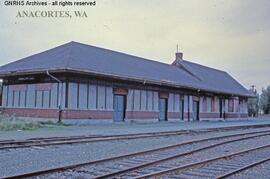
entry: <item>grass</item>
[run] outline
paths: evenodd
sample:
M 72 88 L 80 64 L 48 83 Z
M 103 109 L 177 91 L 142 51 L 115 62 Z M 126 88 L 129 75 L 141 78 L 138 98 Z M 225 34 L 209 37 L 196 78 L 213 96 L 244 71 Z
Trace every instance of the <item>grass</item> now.
M 0 114 L 0 131 L 4 131 L 21 130 L 35 130 L 41 128 L 54 128 L 65 127 L 66 125 L 66 124 L 59 122 L 61 123 L 56 123 L 52 121 L 38 121 L 30 119 L 20 119 L 14 116 L 11 116 Z
M 38 122 L 42 125 L 43 128 L 60 128 L 68 126 L 71 126 L 62 122 L 54 122 L 50 120 L 48 121 L 42 121 Z

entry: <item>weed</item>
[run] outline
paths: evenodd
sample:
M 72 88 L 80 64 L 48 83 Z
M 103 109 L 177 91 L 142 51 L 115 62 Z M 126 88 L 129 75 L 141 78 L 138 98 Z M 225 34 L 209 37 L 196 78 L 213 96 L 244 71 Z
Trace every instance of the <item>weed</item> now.
M 0 114 L 0 131 L 20 130 L 34 130 L 40 128 L 50 128 L 59 127 L 63 127 L 67 126 L 67 125 L 61 122 L 62 123 L 54 123 L 54 122 L 50 120 L 48 121 L 39 121 L 31 119 L 20 119 L 14 116 L 4 115 L 6 114 Z

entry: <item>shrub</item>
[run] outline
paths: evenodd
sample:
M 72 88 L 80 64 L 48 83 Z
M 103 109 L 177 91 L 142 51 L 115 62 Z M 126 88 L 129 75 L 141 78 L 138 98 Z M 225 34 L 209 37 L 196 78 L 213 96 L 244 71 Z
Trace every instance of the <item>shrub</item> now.
M 42 127 L 42 126 L 39 122 L 30 120 L 18 119 L 17 117 L 13 116 L 11 116 L 0 114 L 0 130 L 6 131 L 11 130 L 31 130 L 36 129 Z

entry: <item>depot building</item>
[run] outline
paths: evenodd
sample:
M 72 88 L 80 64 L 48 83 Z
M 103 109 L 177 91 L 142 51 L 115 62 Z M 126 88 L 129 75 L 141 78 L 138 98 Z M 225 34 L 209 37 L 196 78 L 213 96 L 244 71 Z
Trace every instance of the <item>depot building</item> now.
M 2 113 L 19 116 L 49 118 L 96 120 L 121 121 L 141 120 L 148 121 L 184 120 L 188 121 L 199 120 L 211 120 L 231 118 L 247 118 L 247 99 L 253 95 L 226 72 L 183 60 L 183 54 L 178 52 L 171 65 L 110 50 L 74 42 L 70 42 L 52 49 L 19 60 L 0 67 L 0 77 L 3 81 L 1 107 Z

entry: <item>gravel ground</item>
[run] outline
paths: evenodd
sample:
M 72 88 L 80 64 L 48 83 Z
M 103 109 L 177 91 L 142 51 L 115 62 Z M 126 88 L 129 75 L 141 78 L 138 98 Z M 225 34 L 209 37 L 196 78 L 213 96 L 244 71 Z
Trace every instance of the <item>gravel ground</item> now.
M 267 137 L 262 137 L 254 139 L 244 140 L 246 141 L 240 141 L 236 143 L 231 143 L 217 147 L 214 148 L 207 151 L 207 152 L 203 151 L 192 155 L 192 158 L 188 158 L 183 160 L 172 163 L 179 166 L 184 164 L 191 160 L 193 161 L 191 162 L 196 162 L 220 156 L 221 154 L 226 155 L 236 151 L 247 150 L 248 148 L 252 148 L 268 144 L 270 144 L 269 140 L 270 138 L 269 136 L 265 136 Z M 180 178 L 187 178 L 192 176 L 193 179 L 206 178 L 214 178 L 223 173 L 225 171 L 221 171 L 216 173 L 210 174 L 211 173 L 201 175 L 203 170 L 204 171 L 210 168 L 215 170 L 220 169 L 224 169 L 225 160 L 222 161 L 214 162 L 213 163 L 206 166 L 201 167 L 186 171 L 182 172 L 176 172 L 173 174 L 167 176 L 167 178 L 179 177 Z M 234 164 L 242 164 L 242 166 L 246 164 L 250 163 L 257 159 L 261 160 L 263 155 L 264 156 L 269 157 L 269 148 L 265 149 L 261 149 L 260 151 L 256 151 L 249 153 L 251 154 L 238 156 L 236 158 L 232 158 L 226 161 L 226 163 Z M 226 172 L 232 170 L 227 168 Z M 203 175 L 208 175 L 208 177 L 203 177 Z M 168 164 L 174 161 L 170 161 L 167 165 L 170 165 Z M 233 162 L 230 161 L 235 161 Z
M 172 168 L 176 166 L 179 166 L 189 164 L 193 162 L 197 162 L 208 159 L 216 157 L 223 155 L 229 154 L 233 152 L 240 151 L 245 149 L 254 147 L 270 143 L 269 141 L 270 137 L 268 136 L 266 137 L 261 137 L 253 139 L 249 139 L 247 140 L 230 143 L 215 147 L 207 150 L 194 153 L 194 154 L 183 157 L 178 158 L 160 163 L 161 164 L 152 165 L 143 169 L 141 169 L 132 173 L 133 174 L 141 173 L 145 174 L 149 174 L 153 172 L 157 168 Z M 179 176 L 181 179 L 181 175 L 182 174 L 178 173 L 177 174 L 173 176 Z M 125 175 L 120 178 L 126 178 Z M 167 177 L 170 178 L 171 176 Z
M 132 158 L 124 159 L 119 160 L 110 162 L 103 163 L 81 167 L 74 170 L 70 170 L 66 172 L 63 172 L 51 175 L 50 174 L 51 178 L 76 178 L 80 176 L 80 177 L 89 178 L 93 178 L 101 174 L 97 174 L 99 173 L 106 173 L 119 170 L 120 169 L 124 169 L 129 167 L 138 165 L 139 164 L 135 161 L 143 161 L 143 163 L 152 161 L 164 158 L 165 157 L 171 156 L 182 153 L 192 150 L 199 149 L 199 148 L 219 143 L 222 141 L 230 141 L 230 140 L 242 138 L 243 137 L 232 137 L 224 139 L 206 141 L 198 143 L 191 144 L 160 151 L 153 152 L 149 154 L 134 156 Z M 121 178 L 128 178 L 128 176 L 124 175 L 125 176 L 121 176 Z M 50 178 L 49 176 L 45 176 L 41 178 Z M 130 164 L 130 162 L 133 163 L 134 164 Z M 253 135 L 248 135 L 251 136 L 255 136 Z M 148 168 L 152 168 L 154 167 L 150 167 Z M 156 166 L 154 169 L 157 168 Z M 107 169 L 107 172 L 103 172 L 106 171 Z M 146 173 L 145 170 L 144 173 Z
M 240 168 L 246 165 L 265 158 L 265 157 L 269 157 L 269 148 L 263 148 L 265 149 L 261 149 L 254 151 L 247 153 L 249 154 L 244 154 L 240 155 L 230 158 L 217 161 L 211 163 L 206 165 L 181 172 L 176 172 L 173 174 L 162 177 L 163 178 L 181 178 L 190 179 L 188 178 L 195 179 L 203 179 L 201 178 L 208 179 L 217 178 L 217 177 L 222 175 L 225 173 L 235 170 L 236 168 Z M 227 178 L 248 179 L 252 179 L 257 178 L 268 179 L 269 177 L 270 162 L 269 161 L 268 166 L 265 162 L 265 166 L 258 166 L 255 170 L 248 172 L 248 170 L 244 173 L 238 174 Z
M 269 179 L 270 175 L 270 161 L 269 161 L 248 169 L 241 172 L 241 173 L 233 175 L 227 178 L 230 179 L 256 179 L 254 178 L 261 179 Z
M 175 144 L 189 140 L 191 140 L 208 137 L 219 136 L 227 134 L 239 133 L 249 131 L 258 131 L 262 129 L 250 129 L 248 130 L 244 130 L 225 132 L 212 132 L 201 134 L 186 134 L 178 136 L 150 138 L 127 140 L 112 141 L 91 143 L 87 144 L 79 144 L 43 147 L 30 148 L 6 150 L 7 151 L 0 151 L 0 177 L 38 170 L 45 169 L 58 166 L 74 164 L 75 163 L 80 163 L 84 161 L 95 160 L 111 157 L 113 156 L 136 152 L 148 149 L 151 149 L 171 144 Z
M 72 126 L 57 128 L 42 128 L 37 130 L 31 131 L 16 131 L 0 132 L 0 140 L 17 139 L 25 139 L 39 137 L 53 137 L 57 136 L 58 137 L 67 136 L 90 135 L 103 135 L 124 134 L 137 133 L 154 132 L 165 131 L 186 130 L 199 129 L 212 128 L 216 128 L 234 126 L 246 126 L 251 125 L 270 124 L 270 119 L 254 119 L 246 120 L 242 119 L 237 121 L 209 122 L 205 121 L 197 122 L 169 122 L 147 123 L 112 123 L 108 124 L 104 123 L 98 124 L 94 124 L 83 126 Z

